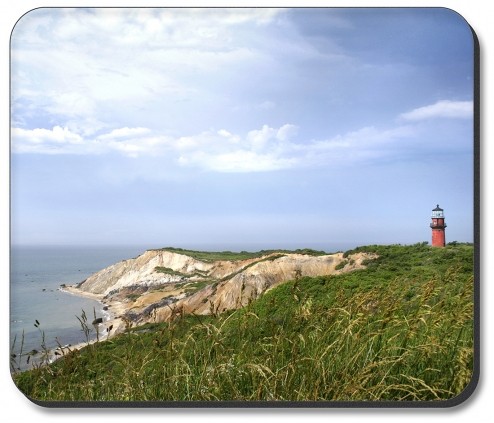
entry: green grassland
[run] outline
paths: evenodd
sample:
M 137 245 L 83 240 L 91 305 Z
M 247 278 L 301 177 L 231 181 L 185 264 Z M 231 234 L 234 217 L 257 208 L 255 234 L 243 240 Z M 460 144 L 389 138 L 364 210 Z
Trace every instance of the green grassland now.
M 376 252 L 380 257 L 368 262 L 366 269 L 339 275 L 297 278 L 272 289 L 242 309 L 211 316 L 180 316 L 171 322 L 150 324 L 128 330 L 124 333 L 67 354 L 53 364 L 13 375 L 15 383 L 27 396 L 39 401 L 374 401 L 438 401 L 452 399 L 463 391 L 472 379 L 474 355 L 474 295 L 474 250 L 471 244 L 456 244 L 436 249 L 423 243 L 410 246 L 366 246 L 347 252 L 346 256 L 358 251 Z
M 236 261 L 259 258 L 266 255 L 274 253 L 296 253 L 316 256 L 319 255 L 323 255 L 327 254 L 326 252 L 309 249 L 287 250 L 262 250 L 258 252 L 250 252 L 244 251 L 238 252 L 224 251 L 218 252 L 200 251 L 171 247 L 160 248 L 161 251 L 167 251 L 192 257 L 198 260 L 206 262 L 223 261 Z

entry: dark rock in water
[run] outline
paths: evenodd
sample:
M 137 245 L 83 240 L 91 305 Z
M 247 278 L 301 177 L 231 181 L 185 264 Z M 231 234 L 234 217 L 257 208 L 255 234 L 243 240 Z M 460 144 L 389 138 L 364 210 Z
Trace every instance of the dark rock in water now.
M 103 322 L 103 319 L 101 318 L 95 318 L 97 319 L 93 320 L 92 325 L 94 325 L 99 324 Z
M 109 308 L 109 306 L 104 306 L 103 309 L 105 311 L 107 311 Z
M 84 279 L 84 280 L 80 282 L 77 284 L 76 283 L 76 288 L 80 288 L 83 283 L 84 285 L 84 281 L 85 283 L 87 279 Z
M 62 288 L 66 288 L 66 284 L 64 283 L 63 283 L 59 286 Z
M 46 288 L 43 288 L 42 291 L 45 292 L 46 290 Z

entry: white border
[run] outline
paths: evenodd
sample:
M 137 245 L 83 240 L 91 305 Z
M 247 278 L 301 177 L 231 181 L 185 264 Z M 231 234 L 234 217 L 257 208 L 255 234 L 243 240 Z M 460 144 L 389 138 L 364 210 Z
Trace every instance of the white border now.
M 83 1 L 66 0 L 56 3 L 40 0 L 3 1 L 0 6 L 0 47 L 1 67 L 0 90 L 2 94 L 0 102 L 0 128 L 1 132 L 0 153 L 0 210 L 2 222 L 0 241 L 0 265 L 2 329 L 0 357 L 1 383 L 0 408 L 5 419 L 9 421 L 21 421 L 52 422 L 56 421 L 87 422 L 89 418 L 107 422 L 133 422 L 141 416 L 148 421 L 160 420 L 168 418 L 221 422 L 234 420 L 238 422 L 260 417 L 287 422 L 303 420 L 319 421 L 336 420 L 364 420 L 368 422 L 416 422 L 461 422 L 470 421 L 481 422 L 494 421 L 494 382 L 493 367 L 494 355 L 492 326 L 494 322 L 494 307 L 489 307 L 487 299 L 494 299 L 493 289 L 492 264 L 487 263 L 492 255 L 492 236 L 489 223 L 492 199 L 493 175 L 493 168 L 489 169 L 488 163 L 492 163 L 492 146 L 488 144 L 492 137 L 492 119 L 487 119 L 494 114 L 488 107 L 493 101 L 492 88 L 487 77 L 494 74 L 492 62 L 494 44 L 491 3 L 487 0 L 449 1 L 372 1 L 367 0 L 353 1 L 237 1 L 233 2 L 215 1 L 155 1 L 143 0 L 134 2 L 101 0 Z M 17 20 L 28 11 L 40 7 L 82 7 L 125 6 L 144 7 L 199 6 L 294 7 L 298 6 L 345 7 L 444 7 L 454 10 L 464 17 L 474 29 L 480 41 L 481 75 L 481 295 L 482 320 L 481 325 L 481 377 L 476 391 L 466 403 L 451 409 L 240 409 L 48 409 L 34 405 L 19 392 L 13 383 L 9 374 L 7 355 L 9 348 L 8 324 L 9 320 L 9 185 L 9 49 L 10 33 Z

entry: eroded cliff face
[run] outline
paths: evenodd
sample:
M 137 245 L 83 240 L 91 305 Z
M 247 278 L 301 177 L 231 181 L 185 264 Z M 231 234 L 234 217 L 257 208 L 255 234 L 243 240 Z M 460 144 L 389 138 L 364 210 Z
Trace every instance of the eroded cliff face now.
M 344 258 L 342 253 L 319 255 L 273 252 L 254 258 L 233 261 L 223 260 L 211 262 L 202 261 L 184 254 L 163 250 L 149 250 L 137 258 L 122 261 L 97 272 L 76 286 L 78 291 L 93 295 L 109 304 L 113 301 L 125 305 L 123 314 L 119 316 L 137 323 L 144 323 L 148 321 L 166 321 L 179 314 L 187 313 L 205 314 L 238 308 L 257 298 L 267 290 L 281 283 L 301 276 L 320 276 L 350 271 L 364 267 L 363 260 L 375 258 L 369 254 L 357 253 Z
M 168 268 L 174 271 L 188 275 L 192 278 L 201 272 L 209 272 L 213 264 L 196 260 L 192 257 L 163 250 L 150 250 L 135 258 L 122 261 L 108 267 L 92 275 L 84 281 L 77 285 L 81 291 L 99 295 L 103 297 L 113 291 L 117 291 L 123 288 L 133 286 L 138 286 L 149 287 L 178 282 L 184 277 L 178 274 L 158 272 L 157 267 Z

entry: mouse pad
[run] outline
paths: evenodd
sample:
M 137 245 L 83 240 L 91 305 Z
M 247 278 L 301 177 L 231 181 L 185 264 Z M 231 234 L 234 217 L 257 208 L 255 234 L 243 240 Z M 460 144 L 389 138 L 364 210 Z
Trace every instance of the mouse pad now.
M 455 10 L 436 8 L 39 8 L 22 15 L 13 29 L 11 39 L 11 190 L 10 369 L 15 388 L 37 405 L 55 407 L 450 407 L 464 402 L 474 391 L 479 375 L 479 73 L 479 45 L 472 27 Z

